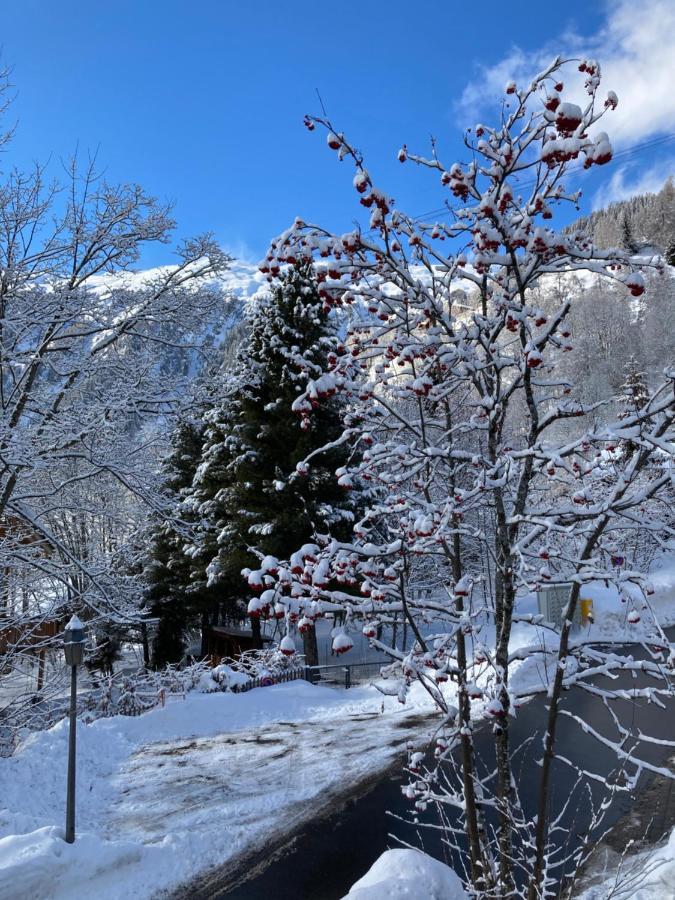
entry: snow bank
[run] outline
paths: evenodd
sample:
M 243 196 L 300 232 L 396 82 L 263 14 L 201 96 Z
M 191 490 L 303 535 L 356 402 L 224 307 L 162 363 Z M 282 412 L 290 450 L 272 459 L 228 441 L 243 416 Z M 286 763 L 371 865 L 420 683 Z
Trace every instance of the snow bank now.
M 63 829 L 51 826 L 23 835 L 14 835 L 0 839 L 0 900 L 49 900 L 57 896 L 83 897 L 82 887 L 103 876 L 113 887 L 121 867 L 140 861 L 145 849 L 137 844 L 129 842 L 105 842 L 93 834 L 79 835 L 75 844 L 65 844 Z
M 616 870 L 602 883 L 589 888 L 579 895 L 577 900 L 606 900 L 609 896 L 617 900 L 672 900 L 675 895 L 675 829 L 672 830 L 668 843 L 654 850 L 632 856 L 626 856 Z
M 384 852 L 362 878 L 353 885 L 347 896 L 351 900 L 468 900 L 459 877 L 451 868 L 422 852 L 414 849 L 392 849 Z
M 348 692 L 317 686 L 299 680 L 243 693 L 189 693 L 185 699 L 173 696 L 164 708 L 158 707 L 138 717 L 116 716 L 97 720 L 89 724 L 78 721 L 77 756 L 77 813 L 79 826 L 97 831 L 101 810 L 109 807 L 118 791 L 109 781 L 128 758 L 144 744 L 208 737 L 258 727 L 274 721 L 306 720 L 318 715 L 327 715 L 338 706 L 344 714 L 361 711 L 364 704 L 372 706 L 381 698 L 370 688 L 358 688 Z M 0 759 L 0 836 L 35 830 L 62 820 L 64 808 L 68 732 L 68 719 L 63 719 L 49 730 L 32 734 L 11 757 Z
M 188 694 L 138 717 L 119 716 L 78 724 L 77 817 L 75 845 L 63 841 L 68 728 L 66 720 L 25 740 L 13 757 L 0 759 L 0 900 L 65 900 L 87 896 L 102 900 L 117 900 L 126 895 L 144 900 L 257 847 L 307 822 L 315 810 L 337 801 L 344 793 L 345 786 L 385 768 L 405 750 L 406 741 L 426 733 L 432 723 L 419 721 L 419 710 L 433 708 L 428 698 L 406 708 L 370 687 L 335 689 L 296 681 L 243 693 Z
M 675 560 L 669 560 L 662 568 L 652 572 L 650 576 L 654 593 L 647 598 L 643 598 L 641 593 L 627 585 L 626 592 L 632 595 L 634 602 L 622 603 L 614 586 L 607 587 L 603 583 L 595 582 L 582 590 L 582 596 L 592 599 L 595 618 L 595 623 L 582 629 L 581 635 L 584 640 L 615 640 L 638 641 L 646 639 L 652 631 L 649 624 L 653 616 L 663 628 L 675 625 Z M 631 623 L 628 616 L 631 605 L 637 610 L 641 617 L 639 623 Z
M 652 617 L 664 628 L 675 625 L 675 558 L 665 557 L 659 561 L 660 567 L 652 570 L 650 578 L 654 593 L 646 598 L 629 584 L 625 585 L 625 593 L 633 598 L 627 603 L 622 602 L 615 586 L 598 581 L 584 585 L 580 597 L 592 600 L 595 622 L 591 625 L 586 624 L 572 633 L 572 644 L 607 641 L 624 643 L 643 642 L 655 634 L 651 625 Z M 531 647 L 540 649 L 544 646 L 553 652 L 557 651 L 559 635 L 546 629 L 523 623 L 515 623 L 513 629 L 509 648 L 511 652 Z M 516 601 L 516 612 L 521 615 L 539 613 L 536 594 L 520 595 Z M 631 608 L 636 608 L 640 616 L 640 622 L 630 623 L 628 616 Z M 485 627 L 485 635 L 481 634 L 483 640 L 492 638 L 493 632 Z

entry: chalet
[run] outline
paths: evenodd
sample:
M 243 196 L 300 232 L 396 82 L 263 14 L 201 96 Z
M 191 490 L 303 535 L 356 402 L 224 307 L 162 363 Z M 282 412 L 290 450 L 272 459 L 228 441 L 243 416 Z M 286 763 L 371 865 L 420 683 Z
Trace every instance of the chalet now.
M 206 635 L 206 651 L 208 656 L 217 657 L 238 658 L 243 652 L 255 649 L 252 631 L 226 626 L 211 626 Z M 273 641 L 270 637 L 262 635 L 263 647 Z

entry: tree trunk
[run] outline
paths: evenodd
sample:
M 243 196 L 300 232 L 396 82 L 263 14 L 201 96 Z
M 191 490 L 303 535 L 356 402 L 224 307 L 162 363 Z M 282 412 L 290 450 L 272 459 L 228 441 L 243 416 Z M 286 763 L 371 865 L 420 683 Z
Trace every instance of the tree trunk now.
M 316 634 L 316 628 L 312 627 L 303 632 L 302 636 L 303 640 L 303 651 L 305 658 L 305 665 L 310 667 L 319 665 L 318 644 Z
M 149 670 L 151 665 L 150 654 L 146 622 L 141 622 L 141 634 L 144 666 L 146 670 Z
M 45 666 L 46 648 L 42 647 L 38 653 L 38 664 L 37 687 L 37 695 L 41 692 L 44 684 Z
M 250 617 L 252 637 L 252 644 L 254 649 L 262 649 L 263 647 L 261 627 L 260 619 L 257 617 Z
M 498 696 L 502 706 L 501 716 L 494 726 L 497 784 L 496 795 L 498 818 L 499 880 L 501 896 L 511 896 L 514 890 L 513 871 L 513 825 L 512 806 L 513 802 L 512 775 L 509 740 L 509 707 L 508 678 L 509 644 L 515 600 L 515 587 L 513 579 L 513 566 L 506 511 L 501 492 L 495 490 L 495 502 L 497 522 L 496 547 L 497 569 L 497 592 L 495 597 L 496 619 L 496 637 L 495 656 Z
M 572 587 L 561 629 L 561 634 L 554 682 L 550 690 L 547 728 L 544 737 L 544 752 L 541 767 L 541 774 L 539 790 L 533 873 L 528 888 L 528 900 L 537 900 L 545 895 L 546 863 L 546 843 L 548 836 L 548 823 L 551 773 L 555 752 L 556 729 L 565 670 L 572 624 L 580 593 L 580 584 L 576 581 Z M 609 520 L 605 517 L 600 521 L 587 541 L 581 559 L 589 559 Z
M 465 638 L 460 629 L 457 634 L 458 700 L 460 725 L 461 768 L 465 808 L 465 828 L 469 844 L 472 884 L 477 890 L 482 891 L 488 886 L 489 870 L 481 842 L 480 814 L 475 787 L 474 747 L 471 731 L 471 706 L 467 691 L 467 662 Z M 458 597 L 456 602 L 459 615 L 463 612 L 463 601 Z
M 200 658 L 203 660 L 209 655 L 209 637 L 210 627 L 209 614 L 207 610 L 203 610 L 201 616 L 201 635 Z

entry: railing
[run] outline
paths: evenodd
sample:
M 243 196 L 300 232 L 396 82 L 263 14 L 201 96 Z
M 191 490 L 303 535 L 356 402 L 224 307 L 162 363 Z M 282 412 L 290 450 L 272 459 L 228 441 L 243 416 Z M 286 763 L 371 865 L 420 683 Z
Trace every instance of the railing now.
M 312 680 L 309 676 L 308 667 L 292 669 L 279 673 L 262 675 L 240 684 L 236 684 L 232 686 L 232 691 L 237 693 L 246 692 L 259 687 L 267 687 L 275 684 L 286 683 L 292 681 L 301 679 L 306 680 Z
M 383 663 L 379 661 L 367 663 L 359 663 L 323 665 L 308 667 L 309 679 L 315 683 L 319 681 L 344 685 L 345 689 L 349 689 L 353 684 L 379 677 Z
M 370 679 L 379 677 L 383 662 L 377 661 L 368 663 L 339 664 L 308 666 L 288 670 L 284 672 L 259 676 L 241 684 L 233 685 L 231 691 L 238 693 L 247 692 L 253 689 L 302 679 L 314 683 L 335 684 L 343 686 L 348 689 L 353 685 Z

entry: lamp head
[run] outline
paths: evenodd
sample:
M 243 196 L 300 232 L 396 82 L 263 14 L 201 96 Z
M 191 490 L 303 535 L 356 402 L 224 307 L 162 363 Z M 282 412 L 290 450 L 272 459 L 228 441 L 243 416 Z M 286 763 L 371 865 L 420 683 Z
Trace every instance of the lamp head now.
M 73 615 L 64 630 L 64 652 L 67 666 L 76 666 L 82 663 L 84 655 L 85 636 L 84 625 L 76 615 Z

